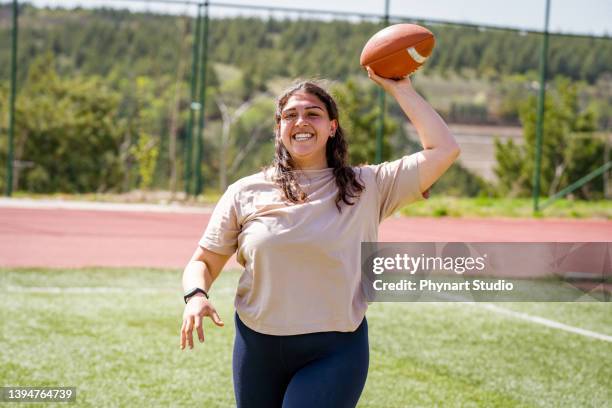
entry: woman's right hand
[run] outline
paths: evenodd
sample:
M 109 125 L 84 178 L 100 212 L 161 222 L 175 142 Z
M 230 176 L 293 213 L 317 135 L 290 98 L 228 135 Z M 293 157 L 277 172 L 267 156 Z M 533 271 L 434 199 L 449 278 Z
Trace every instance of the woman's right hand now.
M 183 321 L 181 331 L 181 337 L 180 346 L 183 350 L 187 344 L 191 350 L 194 344 L 193 339 L 193 329 L 195 328 L 200 342 L 204 342 L 204 335 L 202 323 L 203 317 L 206 316 L 210 317 L 217 326 L 223 327 L 224 323 L 220 318 L 211 302 L 201 294 L 196 294 L 189 299 L 185 307 L 183 315 Z
M 402 89 L 409 90 L 413 90 L 411 82 L 409 76 L 399 79 L 390 79 L 381 77 L 375 73 L 373 69 L 368 66 L 367 65 L 366 69 L 369 78 L 378 85 L 382 87 L 386 92 L 395 97 L 397 91 L 401 91 Z

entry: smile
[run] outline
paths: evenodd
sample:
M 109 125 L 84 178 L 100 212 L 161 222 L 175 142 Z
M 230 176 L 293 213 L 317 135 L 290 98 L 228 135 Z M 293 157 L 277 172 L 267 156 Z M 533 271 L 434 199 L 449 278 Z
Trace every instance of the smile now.
M 309 133 L 299 133 L 292 136 L 294 140 L 299 141 L 306 141 L 312 139 L 310 138 L 314 138 L 314 135 Z

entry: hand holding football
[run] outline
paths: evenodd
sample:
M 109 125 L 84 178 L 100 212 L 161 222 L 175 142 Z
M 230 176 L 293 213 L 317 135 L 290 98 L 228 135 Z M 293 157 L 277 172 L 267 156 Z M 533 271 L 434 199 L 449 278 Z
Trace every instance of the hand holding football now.
M 415 72 L 430 56 L 435 44 L 435 37 L 430 31 L 421 26 L 413 24 L 395 24 L 383 29 L 370 38 L 363 48 L 360 59 L 360 65 L 364 66 L 370 66 L 376 74 L 382 77 L 392 79 L 400 79 Z

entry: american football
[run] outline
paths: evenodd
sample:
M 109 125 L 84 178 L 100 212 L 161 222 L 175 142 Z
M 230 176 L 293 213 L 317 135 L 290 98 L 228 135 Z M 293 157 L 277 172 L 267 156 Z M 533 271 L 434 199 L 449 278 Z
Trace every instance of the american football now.
M 427 59 L 431 54 L 435 44 L 435 37 L 429 30 L 421 26 L 413 24 L 395 24 L 382 29 L 371 37 L 365 45 L 361 53 L 360 62 L 362 66 L 370 66 L 377 75 L 387 78 L 396 79 L 402 78 L 415 72 Z

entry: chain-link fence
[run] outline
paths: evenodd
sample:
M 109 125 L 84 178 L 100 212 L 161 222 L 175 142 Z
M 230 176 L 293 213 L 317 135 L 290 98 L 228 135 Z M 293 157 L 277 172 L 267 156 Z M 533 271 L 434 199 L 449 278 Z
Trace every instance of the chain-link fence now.
M 419 148 L 415 134 L 396 104 L 388 102 L 368 80 L 358 62 L 360 50 L 370 36 L 388 23 L 411 22 L 427 26 L 436 34 L 437 46 L 427 64 L 412 78 L 415 85 L 449 123 L 463 150 L 461 161 L 436 184 L 436 189 L 457 195 L 530 195 L 537 187 L 544 196 L 554 197 L 586 176 L 592 178 L 571 191 L 575 196 L 589 199 L 609 196 L 609 137 L 612 120 L 612 43 L 609 37 L 555 34 L 549 36 L 546 59 L 542 59 L 545 32 L 413 18 L 390 15 L 388 5 L 377 13 L 323 11 L 284 7 L 244 6 L 212 2 L 115 0 L 103 2 L 104 8 L 91 8 L 92 2 L 71 2 L 72 9 L 44 8 L 18 2 L 18 35 L 13 35 L 13 2 L 0 3 L 0 58 L 8 63 L 0 64 L 0 152 L 3 189 L 36 192 L 125 192 L 140 188 L 199 194 L 204 188 L 220 191 L 237 178 L 253 173 L 271 161 L 274 100 L 280 91 L 296 78 L 326 78 L 341 106 L 343 124 L 348 130 L 353 164 L 391 159 Z M 540 187 L 535 185 L 538 128 L 542 133 Z M 211 17 L 211 10 L 239 10 L 241 16 Z M 11 80 L 12 38 L 16 38 L 15 82 Z M 542 79 L 546 78 L 546 100 L 540 94 Z M 16 96 L 13 109 L 11 94 L 14 88 Z M 169 7 L 162 12 L 156 5 Z

